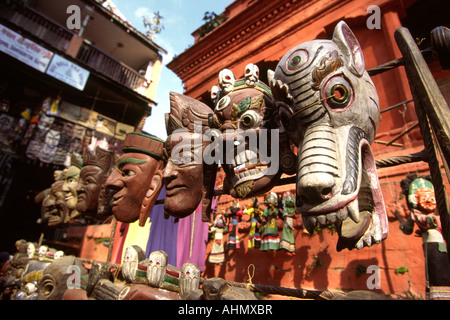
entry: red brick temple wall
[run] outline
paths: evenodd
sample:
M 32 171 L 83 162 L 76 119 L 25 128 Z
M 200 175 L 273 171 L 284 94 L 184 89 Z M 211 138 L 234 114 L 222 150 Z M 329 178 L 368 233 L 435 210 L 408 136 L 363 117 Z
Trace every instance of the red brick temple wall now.
M 248 63 L 275 63 L 289 50 L 300 43 L 319 38 L 329 38 L 337 22 L 344 19 L 355 34 L 363 50 L 367 70 L 384 63 L 402 57 L 394 38 L 394 32 L 408 16 L 408 8 L 415 4 L 415 0 L 395 1 L 390 0 L 344 1 L 304 1 L 288 0 L 272 1 L 269 6 L 266 1 L 236 0 L 225 10 L 230 19 L 202 39 L 197 39 L 195 44 L 170 62 L 169 66 L 182 80 L 185 86 L 185 94 L 207 103 L 211 87 L 217 84 L 218 72 L 224 68 L 232 70 L 236 77 L 240 77 Z M 303 231 L 300 214 L 296 222 L 295 236 L 297 251 L 295 256 L 288 256 L 282 252 L 269 253 L 247 248 L 249 222 L 239 222 L 240 249 L 226 252 L 226 261 L 220 265 L 206 264 L 205 277 L 218 276 L 232 281 L 247 282 L 253 266 L 255 271 L 251 283 L 321 290 L 368 290 L 367 281 L 371 275 L 363 271 L 372 264 L 380 269 L 380 288 L 374 291 L 395 296 L 425 298 L 425 275 L 422 239 L 414 234 L 407 236 L 399 229 L 400 221 L 393 213 L 396 209 L 403 218 L 407 217 L 406 202 L 401 195 L 400 182 L 409 173 L 428 174 L 427 163 L 420 162 L 378 170 L 379 177 L 389 218 L 390 233 L 388 238 L 380 244 L 353 251 L 336 251 L 337 233 L 326 229 L 313 236 Z M 423 150 L 423 142 L 418 126 L 389 146 L 385 144 L 416 123 L 417 119 L 413 103 L 407 102 L 403 106 L 384 112 L 372 147 L 376 160 L 414 153 Z M 371 77 L 378 91 L 381 110 L 412 99 L 407 77 L 402 66 L 396 69 Z M 366 9 L 371 5 L 378 5 L 381 13 L 381 29 L 369 29 L 366 24 L 368 16 Z M 429 66 L 437 81 L 450 78 L 450 71 L 442 71 L 437 62 Z M 218 211 L 228 208 L 231 197 L 223 194 L 219 199 Z M 274 191 L 278 193 L 288 190 L 295 192 L 295 185 L 277 186 Z M 240 200 L 241 206 L 245 206 L 250 200 Z M 207 251 L 207 257 L 213 243 L 209 241 Z M 283 221 L 279 220 L 279 229 L 281 234 Z M 264 203 L 261 195 L 259 202 Z

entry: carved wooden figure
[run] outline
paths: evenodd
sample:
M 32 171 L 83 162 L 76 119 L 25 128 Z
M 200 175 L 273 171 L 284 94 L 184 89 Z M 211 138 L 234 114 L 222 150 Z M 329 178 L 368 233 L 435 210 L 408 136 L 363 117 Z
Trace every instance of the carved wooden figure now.
M 202 286 L 203 294 L 202 299 L 207 300 L 257 300 L 256 296 L 250 291 L 244 288 L 230 286 L 223 278 L 215 278 L 207 279 Z
M 278 105 L 280 117 L 289 137 L 299 148 L 297 162 L 296 205 L 303 218 L 303 222 L 308 231 L 312 232 L 316 225 L 337 224 L 339 237 L 338 250 L 345 248 L 362 248 L 382 241 L 388 234 L 387 216 L 377 174 L 373 155 L 370 145 L 375 136 L 380 118 L 380 113 L 377 92 L 365 68 L 363 53 L 357 40 L 346 23 L 342 21 L 337 24 L 331 40 L 314 40 L 298 45 L 285 54 L 269 77 L 271 88 Z
M 128 134 L 125 140 L 122 148 L 123 154 L 117 161 L 117 166 L 111 173 L 105 183 L 105 186 L 115 192 L 112 200 L 112 212 L 117 220 L 122 222 L 129 223 L 139 220 L 139 225 L 144 226 L 150 212 L 162 188 L 162 171 L 164 166 L 163 157 L 163 149 L 164 141 L 154 136 L 142 133 L 133 132 Z

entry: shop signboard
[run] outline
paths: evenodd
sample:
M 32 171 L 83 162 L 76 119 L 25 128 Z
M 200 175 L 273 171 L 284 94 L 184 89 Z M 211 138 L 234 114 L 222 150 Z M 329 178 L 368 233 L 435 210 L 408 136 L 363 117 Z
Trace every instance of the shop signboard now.
M 54 53 L 44 48 L 32 41 L 23 37 L 19 34 L 0 24 L 0 51 L 1 51 L 38 70 L 44 73 Z
M 46 73 L 51 76 L 79 90 L 83 91 L 88 78 L 90 73 L 89 71 L 68 60 L 61 56 L 54 54 L 52 59 L 47 69 Z

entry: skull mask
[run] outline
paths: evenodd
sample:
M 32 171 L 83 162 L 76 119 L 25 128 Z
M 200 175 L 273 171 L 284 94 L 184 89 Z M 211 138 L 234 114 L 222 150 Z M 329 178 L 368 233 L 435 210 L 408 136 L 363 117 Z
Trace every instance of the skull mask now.
M 188 294 L 195 291 L 199 289 L 200 281 L 200 271 L 199 267 L 195 264 L 191 263 L 185 263 L 182 267 L 180 277 L 180 295 L 184 300 L 188 295 Z
M 163 251 L 155 251 L 150 254 L 149 259 L 149 263 L 147 269 L 147 279 L 150 286 L 157 287 L 161 286 L 163 282 L 166 270 L 168 259 L 167 253 Z
M 35 253 L 36 249 L 34 244 L 30 242 L 29 242 L 27 246 L 27 250 L 28 258 L 31 259 L 32 259 Z
M 378 97 L 375 87 L 366 71 L 361 47 L 348 25 L 341 21 L 335 28 L 332 40 L 314 40 L 298 45 L 287 53 L 280 61 L 270 80 L 272 91 L 278 103 L 280 117 L 289 137 L 299 148 L 297 159 L 297 168 L 296 203 L 298 210 L 303 216 L 304 225 L 311 232 L 316 225 L 336 224 L 339 235 L 338 249 L 371 246 L 373 242 L 378 243 L 387 237 L 388 231 L 387 217 L 376 171 L 374 159 L 370 145 L 374 139 L 380 118 Z
M 132 245 L 134 246 L 127 247 L 125 253 L 124 258 L 122 264 L 122 274 L 127 282 L 134 282 L 136 275 L 136 270 L 138 269 L 138 265 L 139 261 L 145 259 L 145 255 L 140 247 L 136 245 Z
M 39 255 L 39 261 L 43 261 L 46 256 L 48 249 L 48 247 L 46 246 L 41 246 L 39 249 L 38 253 Z

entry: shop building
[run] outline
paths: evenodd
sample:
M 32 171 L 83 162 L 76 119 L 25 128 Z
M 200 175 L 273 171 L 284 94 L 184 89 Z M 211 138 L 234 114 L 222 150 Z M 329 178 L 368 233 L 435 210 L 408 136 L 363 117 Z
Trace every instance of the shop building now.
M 2 69 L 0 80 L 1 123 L 0 134 L 2 166 L 2 180 L 0 209 L 2 218 L 2 239 L 35 238 L 42 231 L 36 223 L 40 211 L 39 204 L 34 203 L 34 196 L 52 184 L 54 170 L 66 166 L 72 153 L 82 154 L 88 145 L 100 144 L 111 151 L 120 152 L 121 144 L 127 133 L 141 129 L 152 108 L 158 106 L 155 97 L 162 66 L 162 56 L 167 53 L 164 49 L 133 27 L 109 1 L 84 0 L 66 1 L 49 1 L 31 0 L 27 6 L 0 3 L 0 62 Z M 13 251 L 10 241 L 0 241 L 5 251 Z

